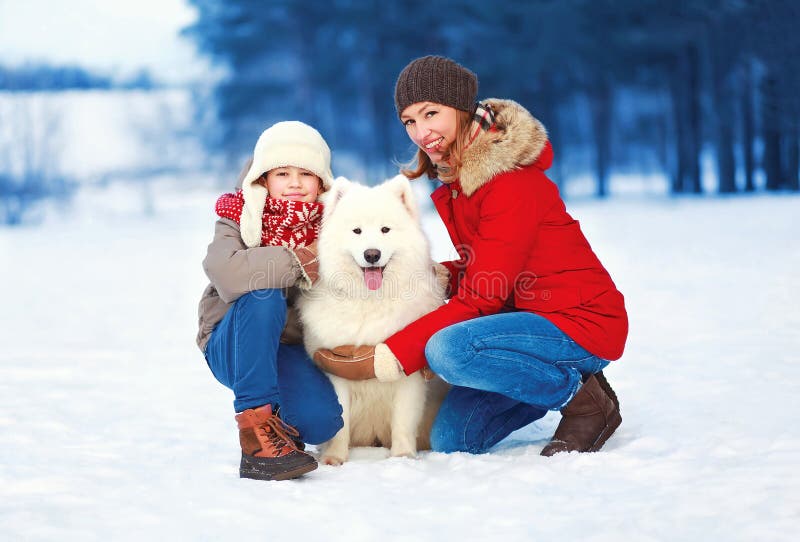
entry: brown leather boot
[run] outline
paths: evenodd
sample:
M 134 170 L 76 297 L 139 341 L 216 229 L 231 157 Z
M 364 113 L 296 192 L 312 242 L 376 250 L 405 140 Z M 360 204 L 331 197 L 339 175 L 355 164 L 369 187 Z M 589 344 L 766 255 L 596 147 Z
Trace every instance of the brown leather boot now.
M 240 467 L 240 477 L 263 480 L 284 480 L 298 477 L 317 468 L 317 462 L 312 456 L 298 449 L 293 440 L 299 436 L 298 431 L 281 420 L 275 412 L 273 414 L 271 405 L 266 405 L 253 409 L 248 409 L 235 416 L 239 429 L 239 435 L 242 452 Z
M 590 375 L 567 405 L 561 409 L 562 418 L 550 443 L 545 446 L 541 452 L 542 456 L 551 456 L 557 453 L 574 451 L 583 452 L 594 452 L 600 449 L 621 423 L 621 417 L 616 396 L 604 376 L 600 374 L 601 383 L 596 375 Z

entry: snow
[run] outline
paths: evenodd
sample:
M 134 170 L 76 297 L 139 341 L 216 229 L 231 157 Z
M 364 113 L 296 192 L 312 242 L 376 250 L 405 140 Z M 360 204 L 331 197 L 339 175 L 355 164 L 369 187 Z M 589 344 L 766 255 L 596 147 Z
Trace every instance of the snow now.
M 323 467 L 294 482 L 262 482 L 238 479 L 238 444 L 230 393 L 214 380 L 194 342 L 197 301 L 206 280 L 199 265 L 212 234 L 214 193 L 163 190 L 152 218 L 120 211 L 114 192 L 84 194 L 74 206 L 77 218 L 50 217 L 41 227 L 0 230 L 0 295 L 4 320 L 0 332 L 0 540 L 226 540 L 230 539 L 421 540 L 793 540 L 800 523 L 800 427 L 796 422 L 800 392 L 800 312 L 796 300 L 800 284 L 799 197 L 675 198 L 625 196 L 606 202 L 578 200 L 568 206 L 626 297 L 632 329 L 625 356 L 605 371 L 620 396 L 623 424 L 600 453 L 538 456 L 559 419 L 556 413 L 515 433 L 486 455 L 424 453 L 417 459 L 386 459 L 385 449 L 359 449 L 343 468 Z M 442 228 L 429 216 L 425 221 L 438 257 L 451 251 Z

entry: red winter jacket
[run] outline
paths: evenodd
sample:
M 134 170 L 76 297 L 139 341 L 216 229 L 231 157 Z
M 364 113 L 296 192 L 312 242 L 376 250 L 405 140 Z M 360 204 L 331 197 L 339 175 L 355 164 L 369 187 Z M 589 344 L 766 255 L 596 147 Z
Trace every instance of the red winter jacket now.
M 628 322 L 623 298 L 580 230 L 579 223 L 569 215 L 555 185 L 543 172 L 552 164 L 553 153 L 543 126 L 520 105 L 509 100 L 487 100 L 495 111 L 498 131 L 483 132 L 465 151 L 459 181 L 438 188 L 431 196 L 460 256 L 458 261 L 444 263 L 451 272 L 450 290 L 454 295 L 448 303 L 414 322 L 385 341 L 408 375 L 426 365 L 424 349 L 429 338 L 440 329 L 465 320 L 507 311 L 527 311 L 542 315 L 591 353 L 608 360 L 616 360 L 622 355 L 628 331 Z

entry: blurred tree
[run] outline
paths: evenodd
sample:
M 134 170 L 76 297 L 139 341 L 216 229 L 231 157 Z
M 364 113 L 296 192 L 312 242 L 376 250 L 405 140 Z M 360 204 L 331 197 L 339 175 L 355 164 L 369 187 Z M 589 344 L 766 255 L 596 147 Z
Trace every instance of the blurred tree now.
M 84 68 L 76 66 L 57 66 L 40 63 L 27 63 L 16 67 L 0 66 L 0 90 L 19 91 L 68 90 L 108 89 L 112 87 L 113 83 L 110 77 L 93 73 Z
M 49 200 L 59 205 L 66 205 L 75 189 L 75 183 L 60 171 L 59 162 L 62 147 L 61 116 L 60 111 L 43 100 L 34 100 L 21 98 L 0 101 L 0 224 L 13 226 L 24 223 L 36 205 L 44 200 Z
M 755 127 L 754 86 L 753 61 L 750 57 L 745 57 L 741 65 L 741 78 L 742 84 L 741 95 L 742 135 L 742 143 L 744 178 L 744 191 L 749 192 L 755 191 L 755 170 L 756 166 L 754 150 L 756 138 Z
M 735 42 L 744 30 L 744 21 L 739 15 L 737 5 L 732 9 L 720 9 L 712 14 L 706 13 L 708 31 L 707 38 L 711 66 L 710 73 L 711 95 L 713 99 L 712 122 L 714 126 L 714 135 L 716 154 L 718 189 L 720 193 L 736 193 L 736 175 L 734 129 L 736 124 L 736 97 L 739 71 L 735 70 L 743 51 L 735 46 Z
M 702 191 L 700 172 L 700 157 L 702 146 L 701 83 L 702 61 L 700 47 L 700 38 L 702 34 L 702 11 L 709 2 L 687 1 L 668 3 L 651 0 L 617 2 L 612 0 L 586 1 L 581 11 L 588 15 L 587 20 L 590 25 L 586 31 L 594 36 L 589 45 L 595 56 L 602 55 L 604 71 L 612 75 L 612 85 L 651 86 L 654 79 L 670 92 L 676 170 L 672 173 L 671 189 L 673 193 Z
M 747 43 L 766 71 L 761 83 L 761 117 L 764 145 L 763 167 L 766 175 L 766 189 L 771 190 L 786 188 L 793 190 L 800 189 L 798 181 L 798 126 L 800 122 L 800 35 L 797 31 L 797 23 L 800 18 L 800 6 L 795 0 L 750 0 L 746 2 L 748 19 L 750 23 Z
M 741 156 L 745 190 L 755 189 L 756 141 L 760 134 L 764 149 L 762 160 L 769 188 L 797 185 L 800 35 L 792 30 L 798 7 L 792 0 L 682 0 L 666 3 L 655 0 L 510 0 L 490 7 L 471 0 L 442 0 L 434 8 L 421 0 L 382 3 L 377 0 L 339 0 L 323 1 L 189 0 L 198 10 L 198 21 L 185 31 L 223 70 L 212 94 L 216 127 L 206 139 L 210 149 L 224 151 L 231 159 L 242 160 L 263 128 L 279 119 L 296 118 L 318 127 L 340 157 L 348 155 L 367 165 L 367 180 L 393 172 L 390 159 L 405 160 L 413 154 L 393 108 L 392 93 L 397 72 L 411 59 L 428 53 L 450 56 L 480 74 L 479 96 L 517 99 L 545 123 L 559 158 L 591 155 L 598 196 L 608 195 L 611 174 L 631 152 L 622 152 L 621 118 L 630 128 L 639 114 L 644 128 L 629 132 L 639 139 L 626 143 L 639 150 L 649 145 L 670 173 L 672 193 L 700 193 L 703 189 L 700 166 L 703 148 L 712 148 L 720 192 L 736 192 L 737 156 Z M 671 97 L 642 103 L 642 94 Z M 588 103 L 584 119 L 574 109 Z M 663 150 L 666 141 L 672 142 L 672 153 Z M 557 168 L 554 179 L 564 182 Z

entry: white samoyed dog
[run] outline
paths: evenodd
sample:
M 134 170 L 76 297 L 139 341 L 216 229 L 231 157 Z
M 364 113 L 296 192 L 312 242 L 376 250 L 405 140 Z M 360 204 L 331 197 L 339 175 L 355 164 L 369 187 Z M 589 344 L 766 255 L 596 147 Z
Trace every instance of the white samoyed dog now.
M 367 187 L 338 178 L 324 198 L 325 208 L 318 246 L 320 279 L 316 284 L 297 301 L 304 332 L 304 344 L 310 356 L 319 348 L 332 348 L 343 345 L 374 345 L 380 343 L 413 321 L 442 305 L 445 295 L 445 284 L 437 280 L 430 256 L 428 242 L 421 228 L 416 201 L 407 178 L 397 177 L 375 187 Z M 383 383 L 377 380 L 353 381 L 329 375 L 343 409 L 344 426 L 333 438 L 321 446 L 321 462 L 330 465 L 340 465 L 347 460 L 349 447 L 380 445 L 389 448 L 392 456 L 415 456 L 418 449 L 429 449 L 430 427 L 449 386 L 437 377 L 427 383 L 419 371 L 393 382 Z

